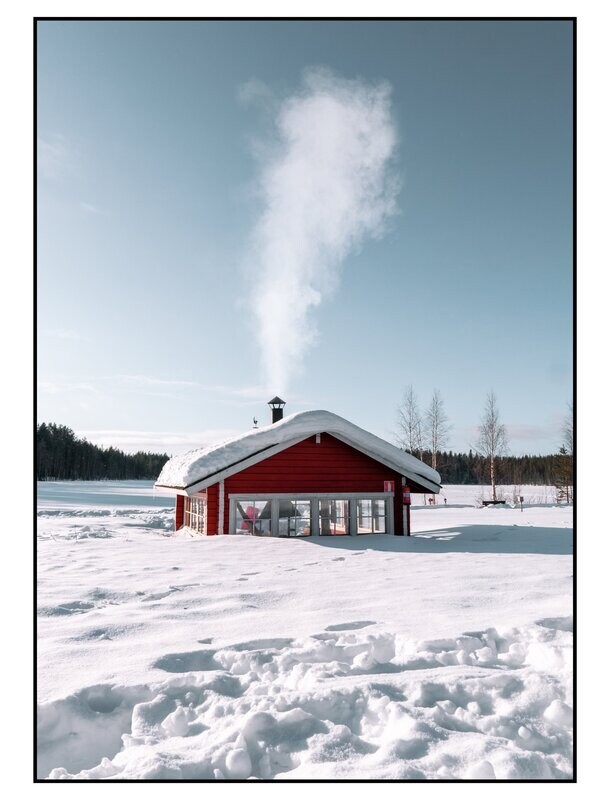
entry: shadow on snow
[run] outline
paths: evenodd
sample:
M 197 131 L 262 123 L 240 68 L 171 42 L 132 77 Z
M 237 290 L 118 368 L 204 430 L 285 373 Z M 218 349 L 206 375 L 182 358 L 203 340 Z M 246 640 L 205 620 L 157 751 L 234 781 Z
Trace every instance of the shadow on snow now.
M 299 540 L 314 545 L 349 551 L 373 550 L 392 552 L 436 553 L 482 553 L 572 555 L 573 549 L 573 528 L 540 527 L 528 526 L 471 525 L 449 527 L 436 530 L 413 533 L 410 537 L 379 534 L 351 536 L 324 536 L 303 538 Z

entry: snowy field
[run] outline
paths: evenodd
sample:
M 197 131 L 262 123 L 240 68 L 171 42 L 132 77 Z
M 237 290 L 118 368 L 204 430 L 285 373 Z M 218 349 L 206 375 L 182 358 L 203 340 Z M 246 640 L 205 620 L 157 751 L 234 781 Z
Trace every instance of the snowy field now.
M 142 482 L 39 483 L 38 550 L 38 773 L 40 777 L 105 779 L 342 778 L 430 779 L 455 778 L 571 778 L 572 737 L 571 681 L 572 643 L 572 509 L 556 506 L 552 487 L 521 487 L 525 508 L 478 508 L 481 487 L 444 487 L 438 507 L 414 507 L 412 538 L 379 536 L 267 539 L 243 536 L 192 538 L 173 534 L 173 499 L 154 495 L 150 484 Z M 503 487 L 509 501 L 514 487 Z

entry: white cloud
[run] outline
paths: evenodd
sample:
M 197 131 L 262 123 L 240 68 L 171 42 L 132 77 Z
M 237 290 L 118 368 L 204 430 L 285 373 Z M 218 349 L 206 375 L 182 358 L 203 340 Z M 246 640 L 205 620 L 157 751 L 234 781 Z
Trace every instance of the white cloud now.
M 67 329 L 53 329 L 51 330 L 47 330 L 43 332 L 44 336 L 51 338 L 73 341 L 79 341 L 83 339 L 83 335 L 76 331 Z
M 113 446 L 127 452 L 148 451 L 161 453 L 166 452 L 172 456 L 192 449 L 210 446 L 237 435 L 243 431 L 228 429 L 209 429 L 197 432 L 181 432 L 122 430 L 118 429 L 102 430 L 80 430 L 76 432 L 78 436 L 83 437 L 94 444 L 105 447 Z
M 38 390 L 43 393 L 50 394 L 71 393 L 80 391 L 94 394 L 98 394 L 99 390 L 90 384 L 81 382 L 67 383 L 60 383 L 48 381 L 38 381 Z
M 197 387 L 202 385 L 195 381 L 159 378 L 143 375 L 118 375 L 105 378 L 113 381 L 119 380 L 129 384 L 135 384 L 147 386 L 152 386 Z
M 532 425 L 520 423 L 505 423 L 508 443 L 508 454 L 517 456 L 533 452 L 550 453 L 554 452 L 560 440 L 560 427 L 552 422 L 546 425 Z M 466 426 L 455 426 L 452 432 L 452 440 L 457 443 L 450 448 L 458 452 L 470 449 L 476 451 L 479 434 L 479 425 L 468 425 Z
M 100 208 L 92 204 L 87 202 L 81 201 L 80 205 L 82 209 L 90 213 L 95 215 L 99 215 L 104 213 Z
M 241 103 L 245 105 L 254 105 L 266 107 L 275 106 L 277 102 L 269 87 L 262 81 L 256 78 L 251 78 L 241 85 L 238 90 L 238 98 Z
M 37 165 L 39 174 L 44 178 L 51 180 L 56 180 L 60 178 L 68 172 L 73 164 L 74 154 L 68 146 L 65 139 L 61 134 L 54 133 L 43 136 L 39 136 L 37 140 Z
M 555 432 L 551 426 L 516 424 L 506 424 L 508 439 L 533 440 L 545 439 L 553 436 Z
M 213 385 L 205 387 L 208 390 L 226 396 L 254 402 L 267 402 L 270 398 L 269 393 L 264 387 L 258 386 L 251 386 L 235 387 L 223 385 Z
M 143 387 L 168 387 L 200 389 L 201 391 L 218 394 L 225 397 L 254 403 L 267 402 L 270 398 L 268 390 L 261 386 L 233 386 L 218 384 L 205 384 L 197 381 L 169 378 L 161 378 L 144 375 L 129 375 L 122 374 L 113 376 L 104 376 L 101 380 L 120 382 L 127 385 Z

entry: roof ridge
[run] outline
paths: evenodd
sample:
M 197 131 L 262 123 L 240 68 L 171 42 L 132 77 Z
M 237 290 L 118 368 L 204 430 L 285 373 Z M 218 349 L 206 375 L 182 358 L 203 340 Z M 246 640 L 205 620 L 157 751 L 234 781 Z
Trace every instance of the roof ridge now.
M 344 437 L 348 443 L 373 458 L 389 465 L 400 474 L 415 476 L 440 488 L 440 475 L 425 463 L 383 439 L 332 412 L 320 409 L 297 412 L 267 426 L 251 430 L 205 448 L 198 448 L 172 458 L 164 466 L 155 485 L 176 488 L 185 488 L 197 483 L 209 476 L 216 474 L 270 447 L 283 445 L 290 446 L 290 442 L 299 436 L 306 436 L 325 432 Z

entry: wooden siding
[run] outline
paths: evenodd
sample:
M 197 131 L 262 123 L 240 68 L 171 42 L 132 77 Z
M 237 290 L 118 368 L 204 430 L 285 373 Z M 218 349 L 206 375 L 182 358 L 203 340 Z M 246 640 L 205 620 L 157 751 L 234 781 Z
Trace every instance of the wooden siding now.
M 385 480 L 393 480 L 395 484 L 394 511 L 395 533 L 403 533 L 402 504 L 402 478 L 400 474 L 330 435 L 323 432 L 318 445 L 314 435 L 232 476 L 225 479 L 225 532 L 228 532 L 229 510 L 229 494 L 238 494 L 342 492 L 348 493 L 371 492 L 383 492 Z M 208 488 L 209 518 L 214 533 L 217 529 L 212 521 L 218 519 L 218 485 Z M 212 509 L 210 490 L 215 490 L 215 513 Z
M 184 524 L 184 501 L 185 499 L 183 495 L 176 495 L 175 520 L 175 531 L 179 530 Z
M 218 501 L 219 495 L 219 484 L 215 484 L 207 488 L 207 508 L 206 531 L 207 535 L 214 535 L 218 533 L 218 515 L 219 505 Z M 225 516 L 225 520 L 228 520 L 228 516 Z

